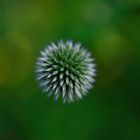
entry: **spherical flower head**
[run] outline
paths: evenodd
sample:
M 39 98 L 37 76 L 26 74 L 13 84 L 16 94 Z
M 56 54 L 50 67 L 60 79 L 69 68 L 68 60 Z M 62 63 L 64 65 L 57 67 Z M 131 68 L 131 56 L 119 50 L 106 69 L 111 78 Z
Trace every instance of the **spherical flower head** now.
M 37 60 L 36 65 L 36 78 L 39 83 L 40 87 L 44 90 L 42 91 L 48 95 L 48 96 L 53 95 L 56 101 L 60 95 L 61 96 L 64 103 L 66 102 L 71 103 L 69 102 L 73 102 L 76 100 L 82 99 L 82 97 L 88 93 L 88 91 L 92 88 L 93 84 L 95 81 L 94 77 L 96 76 L 96 71 L 95 67 L 94 60 L 91 56 L 91 54 L 86 50 L 82 48 L 80 43 L 73 44 L 73 42 L 71 41 L 66 41 L 68 42 L 59 41 L 57 45 L 53 43 L 49 45 L 42 51 L 41 52 L 40 56 Z

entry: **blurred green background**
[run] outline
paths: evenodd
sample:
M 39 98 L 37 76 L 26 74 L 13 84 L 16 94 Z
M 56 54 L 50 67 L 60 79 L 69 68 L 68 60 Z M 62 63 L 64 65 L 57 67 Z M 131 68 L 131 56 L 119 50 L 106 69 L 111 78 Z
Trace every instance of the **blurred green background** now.
M 0 140 L 140 140 L 140 52 L 140 0 L 0 0 Z M 82 100 L 73 104 L 67 104 L 63 105 L 62 101 L 54 102 L 52 97 L 48 99 L 42 93 L 35 80 L 34 70 L 36 58 L 39 56 L 39 51 L 52 41 L 56 42 L 60 39 L 73 39 L 75 42 L 80 41 L 87 50 L 91 51 L 96 60 L 98 72 L 97 73 L 95 88 L 91 90 L 89 95 Z

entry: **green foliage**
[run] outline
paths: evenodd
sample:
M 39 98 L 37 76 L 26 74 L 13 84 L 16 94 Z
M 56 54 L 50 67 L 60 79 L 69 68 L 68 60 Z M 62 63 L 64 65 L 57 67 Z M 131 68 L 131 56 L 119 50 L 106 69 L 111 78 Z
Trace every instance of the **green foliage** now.
M 0 140 L 86 140 L 139 140 L 140 112 L 140 64 L 140 0 L 0 0 Z M 97 70 L 97 75 L 95 88 L 89 92 L 90 94 L 81 101 L 73 104 L 62 104 L 62 101 L 55 102 L 51 99 L 46 98 L 42 95 L 35 78 L 34 69 L 36 60 L 42 47 L 52 41 L 55 42 L 62 38 L 66 40 L 70 38 L 75 42 L 80 41 L 91 53 L 96 58 Z

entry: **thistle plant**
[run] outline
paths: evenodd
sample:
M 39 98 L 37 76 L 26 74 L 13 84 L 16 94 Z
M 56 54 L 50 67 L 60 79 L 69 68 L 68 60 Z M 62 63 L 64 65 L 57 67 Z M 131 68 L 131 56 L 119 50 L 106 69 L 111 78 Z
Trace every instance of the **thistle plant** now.
M 96 76 L 96 71 L 95 67 L 94 60 L 91 56 L 91 54 L 86 50 L 82 48 L 81 49 L 81 44 L 79 43 L 74 44 L 71 40 L 66 42 L 60 41 L 57 45 L 53 43 L 52 44 L 47 46 L 41 53 L 36 63 L 36 78 L 40 86 L 43 90 L 43 92 L 47 94 L 48 96 L 53 95 L 55 100 L 57 100 L 59 96 L 61 96 L 64 103 L 66 102 L 70 103 L 80 99 L 85 95 L 87 95 L 88 91 L 92 88 L 93 84 L 95 81 L 94 77 Z

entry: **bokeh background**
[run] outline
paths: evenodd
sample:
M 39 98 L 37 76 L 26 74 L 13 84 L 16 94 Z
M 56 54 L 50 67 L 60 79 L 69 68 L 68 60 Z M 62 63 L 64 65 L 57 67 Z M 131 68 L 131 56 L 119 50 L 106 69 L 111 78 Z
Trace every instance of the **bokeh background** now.
M 140 140 L 140 0 L 0 0 L 0 140 Z M 61 100 L 55 103 L 52 97 L 48 99 L 42 92 L 35 80 L 34 68 L 36 59 L 39 55 L 40 50 L 52 41 L 56 42 L 60 39 L 66 40 L 71 38 L 75 42 L 80 41 L 86 49 L 88 49 L 96 59 L 97 67 L 97 81 L 94 88 L 90 92 L 83 100 L 72 104 L 63 104 Z

